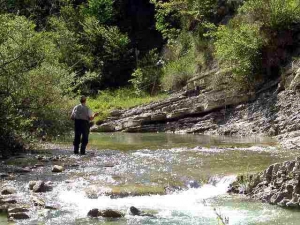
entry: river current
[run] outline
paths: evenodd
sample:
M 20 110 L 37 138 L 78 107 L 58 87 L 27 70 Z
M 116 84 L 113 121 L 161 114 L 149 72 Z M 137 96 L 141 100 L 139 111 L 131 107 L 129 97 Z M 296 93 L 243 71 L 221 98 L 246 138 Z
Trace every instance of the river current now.
M 294 158 L 298 155 L 298 151 L 286 151 L 278 147 L 274 141 L 266 138 L 235 138 L 194 135 L 166 134 L 142 134 L 109 133 L 105 134 L 91 134 L 88 150 L 88 156 L 73 156 L 69 139 L 60 142 L 61 150 L 51 150 L 51 154 L 66 155 L 68 162 L 76 166 L 66 166 L 66 170 L 61 174 L 52 174 L 50 165 L 40 168 L 29 174 L 21 176 L 9 183 L 18 189 L 18 198 L 25 203 L 30 202 L 30 192 L 28 188 L 28 181 L 40 179 L 51 181 L 54 185 L 53 190 L 39 195 L 46 201 L 59 206 L 57 210 L 38 209 L 34 208 L 30 214 L 30 220 L 25 220 L 17 223 L 22 224 L 104 224 L 108 225 L 143 224 L 158 224 L 167 225 L 176 224 L 189 225 L 224 224 L 220 219 L 227 220 L 226 224 L 275 224 L 299 224 L 300 218 L 300 211 L 284 209 L 252 200 L 242 196 L 230 195 L 226 193 L 229 184 L 234 181 L 238 174 L 247 174 L 261 171 L 271 164 Z M 93 208 L 104 209 L 110 208 L 125 213 L 125 217 L 120 219 L 92 219 L 87 217 L 88 211 Z M 151 213 L 155 217 L 147 217 L 131 216 L 126 213 L 129 206 L 134 206 L 146 212 Z M 0 216 L 0 224 L 8 224 L 5 216 Z M 166 189 L 171 190 L 164 194 Z

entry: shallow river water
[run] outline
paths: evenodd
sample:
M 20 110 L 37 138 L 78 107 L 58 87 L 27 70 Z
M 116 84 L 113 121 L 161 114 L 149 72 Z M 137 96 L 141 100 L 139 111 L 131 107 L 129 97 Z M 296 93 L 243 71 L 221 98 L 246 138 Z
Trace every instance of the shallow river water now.
M 28 174 L 20 176 L 9 183 L 18 189 L 18 198 L 26 204 L 30 203 L 31 194 L 28 189 L 28 181 L 40 179 L 53 182 L 54 190 L 39 195 L 46 203 L 58 205 L 59 210 L 49 210 L 34 208 L 30 214 L 31 219 L 18 223 L 23 224 L 104 224 L 108 225 L 139 224 L 158 224 L 169 225 L 174 224 L 191 225 L 222 224 L 217 214 L 229 220 L 228 224 L 299 224 L 300 218 L 300 211 L 282 209 L 276 206 L 265 204 L 242 197 L 226 194 L 227 187 L 235 179 L 237 174 L 258 172 L 275 162 L 280 162 L 294 158 L 300 153 L 296 151 L 286 151 L 279 148 L 273 140 L 262 138 L 236 138 L 172 134 L 140 134 L 110 133 L 106 134 L 91 134 L 88 155 L 83 157 L 72 155 L 71 144 L 66 140 L 61 143 L 62 149 L 52 150 L 51 154 L 63 155 L 65 161 L 59 163 L 65 165 L 66 170 L 61 174 L 51 174 L 51 166 L 53 162 L 46 163 L 44 167 L 39 168 Z M 87 212 L 93 208 L 105 209 L 109 208 L 121 211 L 126 214 L 122 219 L 109 220 L 105 219 L 93 219 L 87 218 Z M 154 215 L 154 217 L 127 216 L 126 211 L 131 205 Z M 0 224 L 8 224 L 5 216 L 0 216 Z M 172 190 L 167 194 L 163 194 L 166 188 Z M 34 154 L 27 157 L 33 158 Z

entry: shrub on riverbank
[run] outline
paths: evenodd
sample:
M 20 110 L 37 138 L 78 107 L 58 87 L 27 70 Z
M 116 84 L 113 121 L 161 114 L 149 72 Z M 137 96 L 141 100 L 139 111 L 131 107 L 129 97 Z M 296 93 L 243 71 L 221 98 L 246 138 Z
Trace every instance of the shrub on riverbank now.
M 261 77 L 257 80 L 262 80 L 279 75 L 280 67 L 287 59 L 291 52 L 290 46 L 294 45 L 293 36 L 293 28 L 300 20 L 300 8 L 298 0 L 268 0 L 264 1 L 260 0 L 248 0 L 243 6 L 239 8 L 238 13 L 226 26 L 219 26 L 215 34 L 216 39 L 215 43 L 216 55 L 219 60 L 221 67 L 226 69 L 232 73 L 226 73 L 232 76 L 234 83 L 242 84 L 242 87 L 254 86 L 258 75 Z
M 66 88 L 70 85 L 70 81 L 72 76 L 64 64 L 60 63 L 60 54 L 48 33 L 35 31 L 35 25 L 29 20 L 24 17 L 9 15 L 0 15 L 0 50 L 1 54 L 0 67 L 0 94 L 1 100 L 0 115 L 1 125 L 0 134 L 1 138 L 0 145 L 3 154 L 5 150 L 13 151 L 23 140 L 29 141 L 33 137 L 48 135 L 54 136 L 70 129 L 69 114 L 71 101 L 66 96 Z

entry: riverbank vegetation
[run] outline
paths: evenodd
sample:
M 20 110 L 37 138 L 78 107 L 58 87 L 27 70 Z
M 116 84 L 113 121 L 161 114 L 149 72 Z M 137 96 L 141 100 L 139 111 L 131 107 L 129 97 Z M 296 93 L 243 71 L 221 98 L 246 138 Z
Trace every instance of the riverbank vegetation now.
M 70 0 L 42 1 L 30 0 L 25 2 L 20 0 L 6 1 L 0 1 L 0 95 L 2 102 L 0 112 L 2 124 L 0 128 L 1 138 L 1 149 L 13 149 L 20 145 L 21 140 L 28 141 L 35 137 L 53 136 L 69 131 L 72 123 L 67 119 L 78 95 L 84 94 L 91 97 L 90 105 L 93 109 L 102 113 L 100 120 L 109 115 L 109 111 L 116 108 L 127 108 L 165 97 L 161 93 L 167 90 L 171 92 L 180 90 L 187 85 L 188 80 L 200 74 L 215 69 L 223 72 L 216 75 L 212 73 L 208 86 L 215 87 L 224 81 L 228 90 L 233 87 L 239 91 L 252 91 L 271 79 L 277 79 L 280 75 L 281 67 L 291 60 L 297 47 L 297 36 L 300 31 L 300 8 L 298 0 L 170 0 L 166 1 L 156 0 L 86 0 L 82 1 Z
M 96 98 L 92 98 L 87 101 L 89 101 L 89 105 L 94 112 L 98 112 L 101 114 L 97 118 L 96 122 L 101 121 L 107 118 L 112 110 L 121 110 L 144 104 L 145 104 L 165 98 L 168 95 L 164 94 L 161 94 L 153 96 L 148 95 L 143 93 L 137 96 L 132 88 L 122 88 L 112 91 L 108 90 L 102 91 L 97 96 Z

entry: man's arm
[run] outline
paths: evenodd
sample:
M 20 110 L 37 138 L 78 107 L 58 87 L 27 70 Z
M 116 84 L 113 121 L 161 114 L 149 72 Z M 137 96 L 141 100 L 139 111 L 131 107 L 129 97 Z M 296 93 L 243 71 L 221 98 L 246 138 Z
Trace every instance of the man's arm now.
M 99 112 L 93 114 L 91 110 L 89 110 L 89 120 L 92 121 L 95 117 L 99 115 Z
M 72 111 L 71 116 L 70 114 L 70 119 L 75 120 L 75 112 L 76 106 L 75 106 Z

